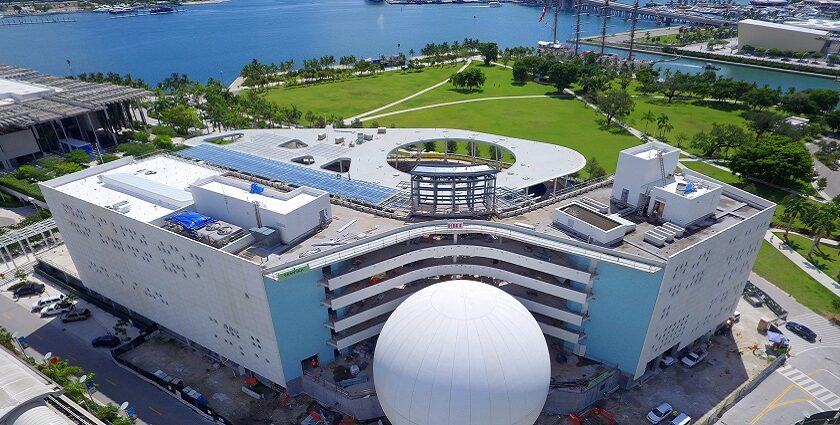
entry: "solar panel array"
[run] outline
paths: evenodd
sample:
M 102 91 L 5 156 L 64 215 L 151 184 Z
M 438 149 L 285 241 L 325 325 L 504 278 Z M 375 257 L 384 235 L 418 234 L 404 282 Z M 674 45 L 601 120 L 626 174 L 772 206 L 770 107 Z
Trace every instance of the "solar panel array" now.
M 364 202 L 373 205 L 378 205 L 398 193 L 399 190 L 364 181 L 341 178 L 335 174 L 308 168 L 295 164 L 286 163 L 221 147 L 203 144 L 177 152 L 180 155 L 267 179 L 284 182 L 296 186 L 306 186 L 322 190 L 332 194 Z

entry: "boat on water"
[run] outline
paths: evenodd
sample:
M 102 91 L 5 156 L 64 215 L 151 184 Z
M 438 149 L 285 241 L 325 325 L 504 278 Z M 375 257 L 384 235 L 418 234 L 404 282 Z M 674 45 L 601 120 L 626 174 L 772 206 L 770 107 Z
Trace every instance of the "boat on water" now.
M 490 2 L 489 3 L 489 7 L 500 7 L 502 6 L 501 2 L 497 1 L 492 1 Z
M 177 10 L 171 7 L 167 6 L 158 6 L 149 10 L 149 13 L 154 15 L 161 14 L 166 14 L 173 13 L 177 12 Z
M 707 62 L 703 67 L 704 70 L 709 70 L 716 71 L 721 69 L 721 67 L 716 65 L 712 63 Z
M 102 6 L 92 10 L 92 12 L 97 13 L 108 13 L 113 9 L 110 7 L 106 6 Z

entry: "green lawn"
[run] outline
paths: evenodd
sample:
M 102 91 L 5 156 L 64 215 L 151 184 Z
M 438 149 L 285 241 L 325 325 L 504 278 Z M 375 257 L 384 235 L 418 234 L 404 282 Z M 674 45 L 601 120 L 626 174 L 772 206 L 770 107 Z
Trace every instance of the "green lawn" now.
M 683 163 L 686 167 L 715 179 L 762 197 L 778 204 L 781 204 L 784 198 L 788 196 L 788 192 L 766 185 L 749 180 L 745 181 L 739 177 L 734 175 L 729 172 L 705 163 L 697 161 L 684 161 Z M 787 227 L 787 221 L 783 216 L 784 206 L 778 205 L 773 218 L 773 224 L 780 227 Z M 793 224 L 793 228 L 803 232 L 808 232 L 807 226 L 802 222 L 801 217 L 797 217 Z M 809 201 L 817 208 L 820 204 L 814 201 Z
M 280 105 L 287 106 L 294 105 L 304 113 L 310 111 L 316 114 L 327 116 L 333 115 L 343 118 L 347 118 L 387 104 L 445 80 L 459 68 L 462 64 L 452 64 L 426 68 L 421 71 L 408 72 L 398 71 L 385 72 L 370 76 L 352 78 L 340 81 L 304 86 L 272 88 L 264 94 L 266 99 Z
M 840 270 L 840 250 L 838 247 L 821 244 L 815 250 L 813 256 L 810 260 L 814 265 L 829 276 L 836 279 Z M 812 239 L 790 233 L 788 236 L 788 244 L 802 256 L 807 258 L 807 253 L 812 243 Z M 781 236 L 781 232 L 777 235 Z
M 482 63 L 473 62 L 471 66 L 482 70 L 487 79 L 483 87 L 477 90 L 469 91 L 462 89 L 457 89 L 450 84 L 444 85 L 393 107 L 383 112 L 387 112 L 440 103 L 487 97 L 535 95 L 551 94 L 555 92 L 554 87 L 531 82 L 524 84 L 515 84 L 512 78 L 512 69 L 496 66 L 486 66 Z
M 665 136 L 671 144 L 682 143 L 684 149 L 693 153 L 698 153 L 690 147 L 691 140 L 696 133 L 710 130 L 713 123 L 744 125 L 745 121 L 739 114 L 737 110 L 729 110 L 735 105 L 725 104 L 712 104 L 700 101 L 681 101 L 675 100 L 669 105 L 665 99 L 653 98 L 636 98 L 635 108 L 626 122 L 631 126 L 642 131 L 647 127 L 648 134 L 657 134 L 656 122 L 648 124 L 641 117 L 648 111 L 652 111 L 657 118 L 661 114 L 668 116 L 673 130 Z M 679 135 L 683 135 L 685 140 L 680 140 Z
M 614 125 L 609 131 L 602 128 L 603 117 L 585 106 L 582 102 L 572 99 L 538 98 L 488 101 L 440 107 L 400 114 L 378 120 L 381 125 L 395 125 L 399 127 L 445 127 L 472 130 L 562 145 L 578 151 L 588 159 L 595 156 L 608 173 L 614 172 L 619 151 L 638 144 L 639 140 Z
M 753 271 L 794 297 L 799 303 L 824 316 L 835 315 L 840 315 L 840 308 L 833 303 L 839 298 L 789 260 L 768 242 L 764 241 L 758 255 Z

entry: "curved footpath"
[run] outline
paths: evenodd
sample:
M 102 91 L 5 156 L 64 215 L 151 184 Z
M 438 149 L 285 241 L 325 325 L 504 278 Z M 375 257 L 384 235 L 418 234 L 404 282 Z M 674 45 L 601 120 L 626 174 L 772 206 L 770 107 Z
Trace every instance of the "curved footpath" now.
M 500 100 L 522 99 L 551 98 L 563 97 L 565 96 L 549 95 L 519 95 L 517 96 L 503 96 L 479 98 L 468 99 L 457 101 L 444 102 L 440 103 L 420 106 L 371 116 L 367 116 L 359 119 L 363 122 L 399 114 L 412 112 L 421 110 L 455 105 L 469 103 Z
M 765 240 L 768 241 L 771 245 L 805 272 L 825 287 L 830 290 L 840 298 L 840 284 L 819 269 L 806 258 L 801 255 L 788 245 L 784 243 L 784 241 L 781 237 L 774 234 L 772 230 L 768 230 L 765 235 Z

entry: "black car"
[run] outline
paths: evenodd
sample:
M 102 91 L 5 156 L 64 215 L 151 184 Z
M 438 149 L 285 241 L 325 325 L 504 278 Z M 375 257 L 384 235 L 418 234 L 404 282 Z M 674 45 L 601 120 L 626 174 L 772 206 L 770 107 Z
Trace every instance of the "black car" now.
M 41 294 L 45 291 L 45 285 L 36 283 L 32 283 L 28 284 L 25 284 L 15 289 L 12 295 L 17 298 Z
M 810 342 L 815 342 L 818 336 L 812 330 L 805 326 L 794 322 L 787 322 L 785 326 L 789 330 L 795 334 Z
M 122 343 L 118 337 L 111 335 L 105 335 L 96 338 L 92 340 L 92 347 L 101 347 L 114 348 L 120 345 Z

